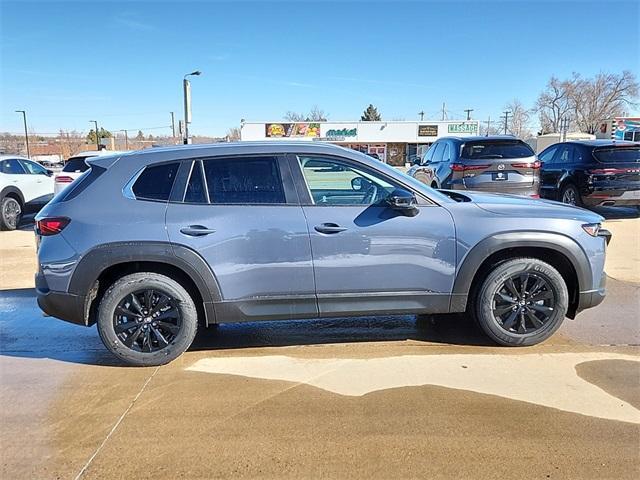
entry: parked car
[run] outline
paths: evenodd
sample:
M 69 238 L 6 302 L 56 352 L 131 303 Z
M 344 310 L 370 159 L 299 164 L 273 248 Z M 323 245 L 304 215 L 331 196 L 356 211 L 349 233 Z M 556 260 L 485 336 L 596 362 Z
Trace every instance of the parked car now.
M 413 166 L 407 173 L 426 184 L 438 189 L 469 190 L 508 193 L 529 196 L 535 198 L 539 197 L 539 162 L 530 146 L 517 138 L 506 136 L 492 136 L 488 137 L 444 137 L 436 141 L 427 151 L 421 163 Z
M 46 169 L 38 163 L 22 157 L 4 155 L 0 157 L 0 230 L 13 230 L 17 228 L 24 213 L 38 210 L 52 198 L 54 189 L 51 171 Z
M 55 184 L 54 192 L 56 194 L 63 190 L 83 173 L 89 169 L 86 160 L 93 157 L 107 155 L 116 155 L 124 152 L 102 150 L 100 151 L 89 151 L 81 152 L 69 158 L 64 164 L 62 170 L 55 174 L 54 182 Z
M 490 338 L 503 345 L 533 345 L 553 335 L 565 318 L 602 302 L 605 292 L 603 268 L 609 233 L 600 227 L 601 217 L 593 212 L 553 202 L 485 193 L 453 192 L 441 193 L 390 166 L 355 151 L 319 142 L 244 143 L 151 149 L 119 156 L 89 158 L 89 170 L 37 214 L 38 269 L 36 283 L 39 306 L 49 315 L 85 326 L 95 324 L 106 347 L 123 361 L 135 365 L 159 365 L 173 360 L 190 346 L 197 328 L 223 322 L 394 314 L 439 314 L 470 312 Z
M 640 143 L 608 140 L 593 140 L 589 141 L 573 141 L 556 144 L 545 149 L 539 156 L 542 163 L 541 174 L 541 195 L 545 198 L 556 200 L 573 205 L 592 207 L 597 206 L 640 206 Z

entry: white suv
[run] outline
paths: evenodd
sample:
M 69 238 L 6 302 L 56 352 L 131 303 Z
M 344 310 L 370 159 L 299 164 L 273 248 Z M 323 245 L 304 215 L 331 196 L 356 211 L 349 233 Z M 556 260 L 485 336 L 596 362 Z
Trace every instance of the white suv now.
M 52 198 L 54 189 L 53 172 L 44 168 L 40 164 L 25 158 L 14 156 L 0 156 L 0 230 L 16 230 L 23 212 L 30 210 L 37 210 L 43 206 Z

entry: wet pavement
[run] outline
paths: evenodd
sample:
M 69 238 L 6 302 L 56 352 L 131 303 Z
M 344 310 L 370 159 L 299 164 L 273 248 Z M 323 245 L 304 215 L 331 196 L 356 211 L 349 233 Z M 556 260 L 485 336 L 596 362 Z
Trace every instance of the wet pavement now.
M 44 317 L 37 307 L 33 288 L 7 288 L 6 281 L 26 284 L 4 274 L 5 290 L 0 290 L 0 479 L 202 478 L 499 478 L 636 479 L 640 473 L 640 282 L 619 281 L 615 277 L 638 277 L 637 252 L 614 235 L 613 251 L 621 265 L 608 280 L 608 295 L 602 305 L 567 321 L 547 343 L 531 348 L 502 348 L 492 345 L 464 314 L 434 324 L 408 316 L 225 324 L 199 333 L 190 351 L 169 365 L 157 368 L 122 367 L 102 346 L 95 327 L 86 328 Z M 29 238 L 1 244 L 16 255 L 0 271 L 34 268 Z M 611 228 L 629 228 L 616 223 Z

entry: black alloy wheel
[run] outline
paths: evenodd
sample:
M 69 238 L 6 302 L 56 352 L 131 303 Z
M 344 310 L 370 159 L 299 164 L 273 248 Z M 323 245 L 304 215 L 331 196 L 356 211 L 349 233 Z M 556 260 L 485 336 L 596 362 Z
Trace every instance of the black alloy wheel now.
M 150 353 L 160 351 L 172 343 L 180 332 L 182 325 L 182 316 L 173 298 L 160 290 L 148 288 L 136 291 L 127 295 L 118 303 L 113 316 L 113 326 L 116 336 L 126 347 L 137 352 Z
M 494 317 L 503 330 L 513 334 L 531 334 L 543 328 L 547 324 L 554 314 L 556 301 L 556 294 L 547 280 L 541 276 L 530 272 L 525 272 L 510 276 L 499 286 L 494 295 L 492 309 Z

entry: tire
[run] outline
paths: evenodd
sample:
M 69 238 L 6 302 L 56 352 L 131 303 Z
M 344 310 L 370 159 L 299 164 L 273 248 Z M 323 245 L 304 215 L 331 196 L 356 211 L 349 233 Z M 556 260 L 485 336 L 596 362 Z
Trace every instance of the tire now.
M 0 230 L 15 230 L 19 225 L 22 215 L 22 206 L 20 202 L 13 197 L 6 196 L 0 202 Z
M 542 342 L 551 336 L 561 325 L 566 315 L 569 299 L 568 290 L 564 279 L 554 267 L 536 258 L 517 258 L 500 263 L 492 269 L 472 297 L 472 313 L 477 323 L 488 336 L 498 344 L 506 346 L 530 346 Z M 515 296 L 509 286 L 509 279 L 515 290 Z M 538 323 L 530 317 L 530 312 Z M 513 301 L 505 301 L 508 297 Z
M 148 272 L 141 272 L 128 275 L 118 280 L 107 289 L 99 304 L 97 325 L 100 338 L 108 350 L 125 363 L 132 366 L 156 366 L 166 364 L 177 358 L 189 348 L 196 334 L 198 323 L 195 303 L 184 287 L 174 280 L 164 275 Z M 151 292 L 148 297 L 146 292 Z
M 582 206 L 582 200 L 579 192 L 575 185 L 571 184 L 566 184 L 561 191 L 559 200 L 563 203 L 576 206 Z

